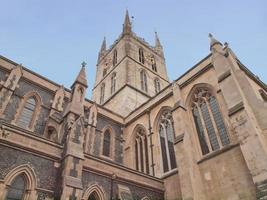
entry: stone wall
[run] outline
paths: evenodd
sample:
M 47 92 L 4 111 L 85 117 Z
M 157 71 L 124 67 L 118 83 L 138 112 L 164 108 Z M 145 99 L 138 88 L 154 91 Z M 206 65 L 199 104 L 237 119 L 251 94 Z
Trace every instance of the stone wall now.
M 50 160 L 28 153 L 22 151 L 16 150 L 12 148 L 1 145 L 0 146 L 0 179 L 4 179 L 7 174 L 16 167 L 17 167 L 24 164 L 29 164 L 35 172 L 37 181 L 37 187 L 43 189 L 53 191 L 55 190 L 57 183 L 56 184 L 57 173 L 57 169 L 54 165 L 54 161 Z M 49 195 L 51 194 L 46 194 Z

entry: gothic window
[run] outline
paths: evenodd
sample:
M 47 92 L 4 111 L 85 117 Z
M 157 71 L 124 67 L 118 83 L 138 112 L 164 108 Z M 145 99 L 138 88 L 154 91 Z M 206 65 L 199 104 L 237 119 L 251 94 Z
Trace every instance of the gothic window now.
M 116 73 L 113 73 L 111 77 L 111 94 L 113 94 L 115 92 L 116 88 Z
M 24 106 L 20 115 L 18 119 L 17 124 L 21 127 L 26 128 L 30 128 L 30 126 L 31 126 L 34 113 L 36 106 L 36 100 L 33 96 L 29 98 L 28 98 L 24 105 Z
M 136 170 L 140 171 L 141 172 L 149 174 L 149 168 L 148 151 L 148 145 L 147 136 L 145 130 L 142 128 L 138 128 L 136 132 L 135 143 L 135 152 Z
M 24 196 L 26 191 L 26 186 L 25 179 L 23 175 L 20 175 L 18 176 L 12 181 L 10 186 L 9 186 L 6 198 L 6 200 L 19 200 L 23 199 Z
M 107 73 L 107 69 L 105 67 L 103 70 L 103 78 Z
M 113 65 L 114 67 L 117 63 L 117 50 L 114 50 L 113 55 Z
M 51 126 L 50 125 L 47 129 L 47 138 L 52 141 L 57 142 L 58 138 L 57 140 L 57 132 L 55 128 Z
M 105 83 L 102 83 L 100 90 L 100 103 L 101 105 L 104 101 L 105 91 Z
M 148 91 L 147 84 L 147 76 L 144 70 L 143 69 L 140 73 L 141 85 L 141 89 L 146 92 Z
M 103 153 L 101 153 L 105 156 L 110 157 L 110 155 L 111 151 L 110 153 L 111 145 L 111 134 L 109 130 L 107 130 L 104 132 L 103 143 Z
M 156 78 L 155 80 L 154 78 L 154 82 L 155 92 L 156 94 L 160 92 L 160 82 L 158 78 Z
M 145 63 L 144 52 L 142 48 L 139 48 L 139 63 L 140 61 L 143 65 Z
M 163 170 L 163 172 L 166 172 L 171 170 L 177 167 L 176 162 L 174 147 L 174 133 L 172 116 L 170 111 L 169 110 L 165 110 L 160 117 L 159 126 L 159 130 L 160 142 L 162 158 Z
M 197 89 L 192 98 L 192 112 L 198 137 L 200 144 L 201 150 L 203 155 L 208 154 L 208 153 L 219 149 L 229 144 L 230 142 L 228 135 L 219 106 L 215 97 L 210 93 L 208 89 L 202 88 Z
M 152 70 L 156 72 L 157 72 L 157 68 L 156 63 L 154 56 L 152 57 L 151 58 L 151 62 Z

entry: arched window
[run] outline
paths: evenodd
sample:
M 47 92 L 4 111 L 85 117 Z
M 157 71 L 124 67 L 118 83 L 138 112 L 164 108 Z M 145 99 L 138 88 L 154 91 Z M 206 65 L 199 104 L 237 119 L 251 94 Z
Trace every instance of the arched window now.
M 55 128 L 53 126 L 49 126 L 47 129 L 47 139 L 51 140 L 52 141 L 57 142 L 58 140 L 57 132 Z
M 9 186 L 6 198 L 6 200 L 22 200 L 25 195 L 26 189 L 26 185 L 25 178 L 22 174 L 18 176 L 12 181 L 10 186 Z
M 158 78 L 157 77 L 154 81 L 155 92 L 156 94 L 160 92 L 160 82 Z
M 111 155 L 111 149 L 110 151 L 111 147 L 111 134 L 109 130 L 107 130 L 104 132 L 103 141 L 103 150 L 102 154 L 105 156 L 110 157 Z
M 144 54 L 144 52 L 142 48 L 139 48 L 139 63 L 140 61 L 143 65 L 145 63 Z
M 147 84 L 147 76 L 144 70 L 143 69 L 140 73 L 141 85 L 141 89 L 146 92 L 148 91 Z
M 113 94 L 115 92 L 116 88 L 116 73 L 113 73 L 111 77 L 111 94 Z
M 154 56 L 151 57 L 151 62 L 152 70 L 156 72 L 157 72 L 157 70 L 156 61 Z
M 138 128 L 136 132 L 135 145 L 135 152 L 136 166 L 136 170 L 149 174 L 149 168 L 148 151 L 148 145 L 147 136 L 145 130 L 142 128 Z
M 173 121 L 171 113 L 169 110 L 165 110 L 160 117 L 159 126 L 160 143 L 161 149 L 162 158 L 163 168 L 163 172 L 166 172 L 171 170 L 177 167 L 176 162 L 174 147 L 174 136 Z
M 24 105 L 24 106 L 20 115 L 17 122 L 18 126 L 22 127 L 23 128 L 30 128 L 32 124 L 34 112 L 36 107 L 36 100 L 33 96 L 29 98 L 28 98 Z
M 196 129 L 198 136 L 203 156 L 204 155 L 209 153 L 209 152 L 217 150 L 224 146 L 230 144 L 230 142 L 226 128 L 216 98 L 210 93 L 208 89 L 204 88 L 198 88 L 193 95 L 192 100 L 192 112 L 195 124 Z
M 114 67 L 117 63 L 117 50 L 114 50 L 113 55 L 113 65 Z
M 100 90 L 100 103 L 101 105 L 104 101 L 105 93 L 105 83 L 102 83 Z

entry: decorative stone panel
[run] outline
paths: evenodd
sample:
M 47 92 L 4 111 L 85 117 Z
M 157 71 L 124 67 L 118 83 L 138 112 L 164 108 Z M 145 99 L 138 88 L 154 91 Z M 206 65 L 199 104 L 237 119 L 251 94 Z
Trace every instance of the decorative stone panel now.
M 18 96 L 13 95 L 10 100 L 4 112 L 4 118 L 7 122 L 11 122 L 14 118 L 19 106 L 19 104 L 21 100 Z

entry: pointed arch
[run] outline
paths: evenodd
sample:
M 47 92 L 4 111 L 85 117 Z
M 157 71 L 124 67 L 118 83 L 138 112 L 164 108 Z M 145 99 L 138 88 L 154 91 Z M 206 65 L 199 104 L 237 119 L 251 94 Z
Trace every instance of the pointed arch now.
M 108 125 L 102 129 L 101 146 L 101 155 L 111 159 L 115 158 L 114 157 L 114 153 L 115 149 L 114 150 L 115 144 L 115 135 L 114 131 L 112 127 Z
M 177 168 L 176 158 L 175 154 L 174 145 L 174 139 L 175 135 L 174 131 L 172 114 L 171 112 L 171 108 L 167 106 L 163 106 L 160 110 L 157 115 L 154 122 L 154 130 L 156 130 L 156 132 L 159 138 L 159 143 L 161 155 L 161 164 L 162 172 L 165 173 L 174 169 Z
M 133 158 L 135 161 L 135 169 L 138 171 L 149 174 L 150 173 L 150 169 L 148 151 L 148 139 L 147 132 L 144 126 L 140 124 L 137 124 L 134 129 L 133 132 L 132 137 L 132 149 L 134 150 L 134 154 Z
M 107 199 L 104 191 L 101 186 L 97 185 L 98 184 L 94 184 L 92 185 L 86 189 L 83 195 L 82 200 L 88 200 L 91 194 L 95 195 L 97 200 L 105 200 Z
M 141 199 L 142 200 L 150 200 L 150 198 L 146 196 Z
M 143 48 L 140 47 L 139 50 L 139 63 L 140 61 L 143 65 L 145 63 L 144 52 Z
M 32 91 L 23 96 L 23 99 L 20 105 L 17 113 L 15 117 L 15 123 L 20 127 L 32 130 L 35 124 L 37 118 L 37 114 L 39 113 L 42 103 L 42 102 L 41 98 L 37 92 L 33 91 Z
M 6 199 L 7 195 L 9 195 L 10 188 L 12 188 L 12 186 L 13 182 L 17 180 L 19 178 L 23 179 L 25 185 L 24 186 L 24 190 L 22 196 L 23 198 L 21 199 L 25 200 L 36 199 L 37 197 L 36 191 L 37 185 L 37 181 L 36 183 L 37 178 L 35 177 L 37 177 L 33 169 L 27 164 L 23 165 L 19 165 L 21 166 L 16 167 L 12 170 L 5 176 L 4 181 L 5 187 L 3 195 Z

